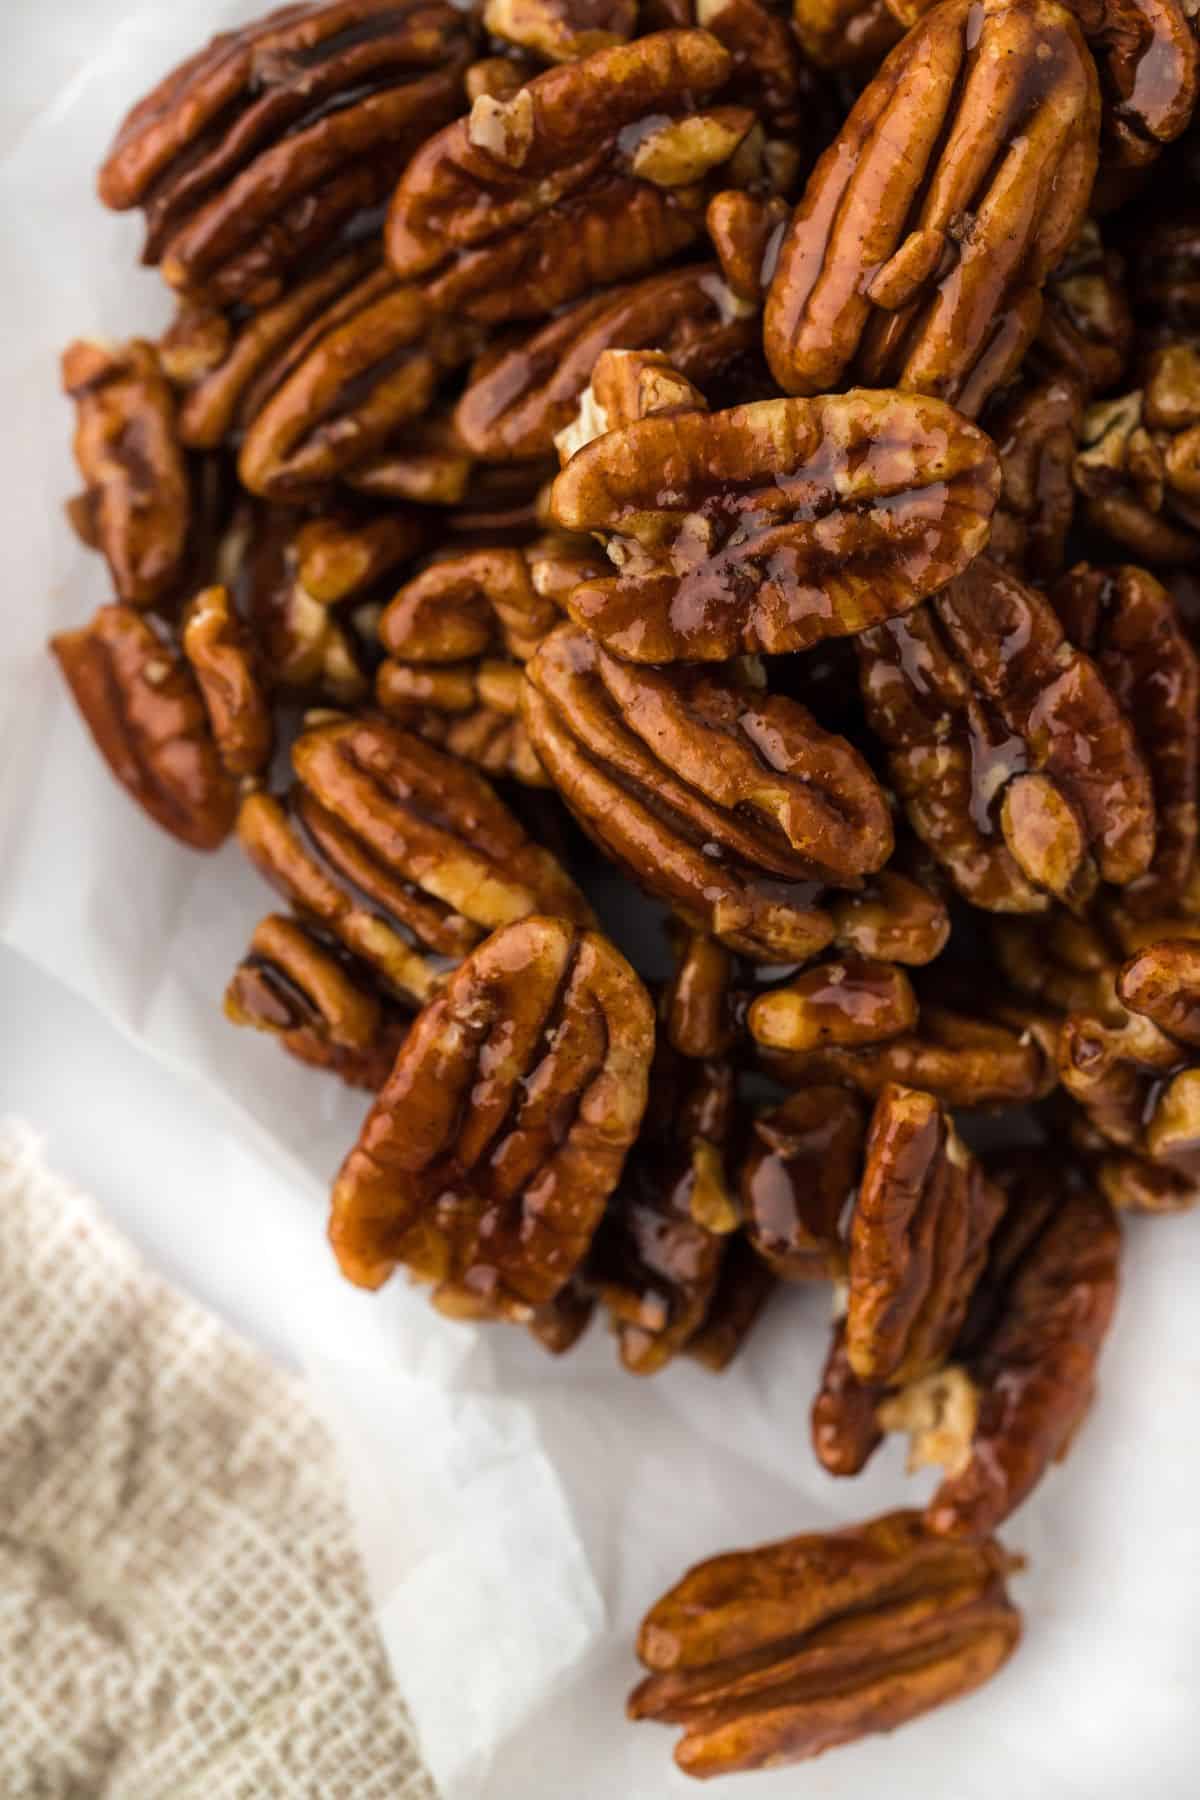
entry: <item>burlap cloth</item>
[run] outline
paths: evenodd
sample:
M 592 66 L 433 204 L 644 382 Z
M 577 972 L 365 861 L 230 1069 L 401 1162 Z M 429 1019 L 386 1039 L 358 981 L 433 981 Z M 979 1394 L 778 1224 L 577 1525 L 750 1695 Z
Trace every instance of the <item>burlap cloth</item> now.
M 407 1719 L 374 1629 L 330 1440 L 309 1407 L 303 1385 L 276 1369 L 203 1310 L 155 1277 L 88 1199 L 47 1171 L 30 1132 L 0 1124 L 0 1795 L 6 1800 L 104 1796 L 108 1800 L 431 1800 Z

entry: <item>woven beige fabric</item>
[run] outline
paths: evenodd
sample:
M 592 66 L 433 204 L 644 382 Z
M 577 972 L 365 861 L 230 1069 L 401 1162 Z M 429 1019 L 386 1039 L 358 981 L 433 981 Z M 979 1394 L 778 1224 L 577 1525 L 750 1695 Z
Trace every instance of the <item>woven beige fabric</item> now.
M 200 1800 L 432 1800 L 376 1635 L 329 1438 L 309 1408 L 304 1388 L 151 1273 L 89 1201 L 47 1171 L 29 1132 L 0 1126 L 0 1793 L 4 1800 Z

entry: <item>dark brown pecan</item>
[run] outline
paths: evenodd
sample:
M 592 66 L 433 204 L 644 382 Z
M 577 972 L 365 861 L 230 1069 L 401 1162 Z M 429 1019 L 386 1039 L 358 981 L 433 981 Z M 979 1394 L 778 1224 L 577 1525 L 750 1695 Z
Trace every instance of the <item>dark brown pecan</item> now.
M 972 1690 L 999 1670 L 1020 1639 L 1020 1616 L 1007 1597 L 1004 1577 L 1019 1565 L 994 1541 L 961 1545 L 932 1534 L 916 1512 L 896 1512 L 860 1525 L 723 1554 L 694 1567 L 649 1610 L 638 1636 L 638 1656 L 651 1673 L 629 1696 L 629 1715 L 683 1725 L 674 1760 L 688 1774 L 705 1777 L 796 1762 L 877 1731 L 888 1731 Z
M 1060 375 L 1039 382 L 1020 382 L 1003 393 L 985 412 L 983 424 L 995 443 L 1001 466 L 1001 490 L 989 541 L 989 556 L 1037 583 L 1054 577 L 1063 570 L 1067 537 L 1075 512 L 1074 464 L 1083 424 L 1084 390 L 1074 378 Z
M 947 1356 L 964 1321 L 973 1289 L 983 1270 L 989 1239 L 1003 1211 L 1004 1200 L 957 1134 L 943 1107 L 931 1094 L 893 1084 L 882 1091 L 872 1117 L 861 1184 L 850 1224 L 846 1351 L 851 1370 L 864 1382 L 893 1384 L 913 1380 L 938 1368 Z
M 607 349 L 653 347 L 664 352 L 673 368 L 701 385 L 758 341 L 757 309 L 734 296 L 715 265 L 704 264 L 664 273 L 578 302 L 515 346 L 484 355 L 459 402 L 454 419 L 461 437 L 473 453 L 492 460 L 531 459 L 552 454 L 555 436 L 571 424 L 600 354 Z
M 641 1121 L 654 1034 L 652 1006 L 635 973 L 606 939 L 561 919 L 534 915 L 493 933 L 457 970 L 441 995 L 421 1012 L 333 1188 L 330 1237 L 344 1274 L 362 1286 L 378 1287 L 401 1262 L 421 1280 L 466 1288 L 515 1321 L 556 1296 L 579 1267 Z
M 1072 1169 L 1039 1152 L 1014 1158 L 996 1173 L 1008 1192 L 1008 1211 L 997 1234 L 972 1319 L 956 1352 L 960 1363 L 881 1404 L 878 1420 L 890 1430 L 908 1430 L 913 1436 L 913 1467 L 938 1462 L 948 1472 L 924 1512 L 930 1530 L 945 1537 L 977 1540 L 994 1531 L 1029 1494 L 1053 1461 L 1063 1458 L 1092 1400 L 1097 1359 L 1114 1310 L 1118 1284 L 1120 1233 L 1111 1208 L 1087 1189 Z
M 792 11 L 796 33 L 805 54 L 816 67 L 832 70 L 873 71 L 899 40 L 912 20 L 906 19 L 902 23 L 885 0 L 793 0 Z
M 1200 325 L 1200 215 L 1195 208 L 1173 208 L 1166 217 L 1153 220 L 1138 236 L 1132 254 L 1134 301 L 1139 317 L 1173 335 L 1191 333 Z
M 1103 113 L 1103 148 L 1107 166 L 1119 168 L 1141 167 L 1154 160 L 1164 146 L 1182 134 L 1192 118 L 1197 98 L 1198 52 L 1189 9 L 1176 0 L 1070 0 L 1100 70 Z
M 1167 912 L 1180 900 L 1194 869 L 1200 817 L 1200 663 L 1170 593 L 1148 572 L 1128 565 L 1110 570 L 1079 564 L 1056 585 L 1050 597 L 1071 641 L 1092 655 L 1125 716 L 1134 722 L 1139 746 L 1150 773 L 1157 827 L 1154 856 L 1148 875 L 1125 891 L 1122 904 L 1143 918 Z
M 76 403 L 75 458 L 87 488 L 74 506 L 73 519 L 87 542 L 105 555 L 119 600 L 131 605 L 147 607 L 168 597 L 181 577 L 187 552 L 192 509 L 189 477 L 179 437 L 174 396 L 152 345 L 138 339 L 117 348 L 80 340 L 69 346 L 62 359 L 62 386 Z
M 385 236 L 388 258 L 402 279 L 427 276 L 432 304 L 485 321 L 541 317 L 599 285 L 647 272 L 693 242 L 703 229 L 703 177 L 730 157 L 754 124 L 754 114 L 741 107 L 703 105 L 730 78 L 731 58 L 712 35 L 704 31 L 666 31 L 606 50 L 538 76 L 504 102 L 482 94 L 469 115 L 430 138 L 409 164 L 392 200 Z
M 487 932 L 540 909 L 586 923 L 591 918 L 586 903 L 550 853 L 533 844 L 481 775 L 412 735 L 380 720 L 335 720 L 304 731 L 291 748 L 296 780 L 286 807 L 264 792 L 244 800 L 237 825 L 243 848 L 268 881 L 287 897 L 301 916 L 325 928 L 354 956 L 371 968 L 390 993 L 412 1006 L 430 998 L 437 969 L 423 950 L 456 961 L 474 948 Z
M 261 775 L 269 764 L 275 740 L 270 702 L 257 650 L 246 627 L 233 610 L 227 588 L 215 585 L 200 592 L 189 604 L 182 621 L 181 645 L 201 692 L 220 759 L 232 776 L 249 777 Z
M 319 495 L 331 482 L 350 475 L 401 436 L 405 425 L 426 411 L 444 371 L 467 358 L 478 344 L 474 332 L 433 316 L 420 288 L 399 285 L 388 272 L 380 270 L 368 275 L 324 313 L 305 350 L 271 392 L 248 425 L 238 460 L 240 479 L 250 491 L 275 499 L 296 500 Z
M 336 939 L 316 926 L 279 915 L 267 915 L 255 929 L 247 953 L 237 967 L 224 996 L 224 1012 L 232 1023 L 273 1034 L 290 1054 L 311 1067 L 334 1072 L 348 1085 L 376 1091 L 385 1083 L 412 1016 L 385 994 L 366 966 L 349 956 Z
M 637 661 L 724 659 L 744 651 L 784 652 L 806 648 L 823 638 L 852 634 L 911 607 L 966 566 L 984 543 L 999 483 L 998 465 L 988 439 L 940 403 L 917 396 L 862 391 L 832 398 L 764 401 L 718 413 L 642 419 L 584 446 L 555 480 L 551 503 L 555 517 L 566 529 L 601 533 L 619 574 L 579 585 L 569 600 L 571 614 L 619 655 Z
M 1087 394 L 1103 393 L 1120 382 L 1128 360 L 1133 334 L 1133 319 L 1124 284 L 1124 259 L 1104 247 L 1096 223 L 1089 219 L 1073 246 L 1046 281 L 1042 319 L 1036 343 L 1035 359 L 1080 382 Z
M 157 824 L 195 850 L 217 849 L 232 828 L 237 807 L 237 787 L 218 755 L 201 692 L 187 663 L 134 608 L 112 604 L 99 609 L 88 626 L 52 637 L 51 647 L 94 742 L 116 778 Z
M 803 706 L 741 685 L 730 674 L 694 669 L 655 670 L 620 663 L 578 628 L 566 625 L 550 635 L 528 666 L 524 703 L 533 746 L 560 794 L 602 848 L 643 886 L 672 905 L 684 922 L 761 961 L 805 959 L 832 939 L 835 923 L 818 904 L 825 883 L 850 885 L 888 860 L 892 830 L 883 796 L 865 763 L 845 741 L 820 730 Z
M 595 1308 L 595 1298 L 572 1278 L 548 1301 L 522 1310 L 520 1321 L 540 1345 L 552 1355 L 561 1355 L 573 1347 L 588 1326 Z M 502 1299 L 496 1300 L 463 1284 L 446 1281 L 436 1287 L 430 1297 L 437 1311 L 461 1321 L 480 1322 L 513 1321 L 512 1308 Z
M 840 1226 L 859 1176 L 866 1121 L 859 1101 L 842 1089 L 813 1087 L 755 1115 L 750 1149 L 740 1171 L 740 1195 L 748 1239 L 760 1256 L 785 1280 L 802 1281 L 835 1278 L 845 1274 L 846 1261 Z
M 515 45 L 549 62 L 569 62 L 630 39 L 637 23 L 637 0 L 487 0 L 482 12 L 482 22 L 490 37 Z
M 982 558 L 920 611 L 877 628 L 857 640 L 870 725 L 888 745 L 890 774 L 915 833 L 944 867 L 963 896 L 989 911 L 1045 911 L 1053 894 L 1076 902 L 1090 894 L 1098 877 L 1121 886 L 1146 873 L 1155 847 L 1151 780 L 1127 719 L 1091 659 L 1072 646 L 1048 601 L 996 564 Z
M 823 102 L 823 87 L 806 63 L 787 19 L 762 0 L 693 0 L 694 23 L 712 33 L 731 55 L 733 66 L 728 96 L 754 108 L 770 136 L 764 148 L 766 184 L 778 190 L 791 189 L 799 158 L 809 146 L 819 147 L 823 130 L 834 126 Z M 751 171 L 737 168 L 738 179 L 752 180 Z M 813 156 L 804 154 L 804 167 L 810 166 Z
M 1182 339 L 1152 351 L 1147 361 L 1144 387 L 1090 407 L 1085 414 L 1082 447 L 1075 461 L 1075 482 L 1084 497 L 1088 522 L 1149 563 L 1190 563 L 1200 555 L 1200 348 Z
M 329 0 L 318 4 L 288 6 L 240 30 L 223 34 L 164 78 L 128 115 L 99 173 L 99 193 L 105 204 L 118 209 L 143 206 L 148 224 L 144 261 L 159 264 L 171 286 L 222 303 L 241 300 L 260 306 L 277 298 L 290 274 L 363 212 L 383 202 L 410 154 L 428 132 L 452 117 L 462 104 L 462 76 L 470 54 L 470 29 L 460 11 L 437 0 Z
M 942 0 L 892 52 L 817 165 L 783 242 L 766 304 L 764 348 L 778 383 L 789 394 L 824 394 L 851 378 L 940 396 L 974 418 L 989 395 L 1014 372 L 1039 326 L 1042 283 L 1080 233 L 1096 168 L 1099 106 L 1095 66 L 1071 14 L 1051 0 Z
M 624 1367 L 634 1374 L 653 1374 L 684 1349 L 704 1323 L 714 1298 L 730 1234 L 741 1219 L 725 1170 L 725 1153 L 734 1123 L 735 1079 L 730 1065 L 717 1063 L 688 1063 L 660 1043 L 651 1073 L 645 1121 L 593 1242 L 585 1275 L 610 1313 Z
M 339 707 L 360 704 L 370 692 L 370 661 L 353 605 L 332 606 L 315 597 L 300 578 L 306 527 L 298 531 L 295 513 L 248 506 L 241 509 L 223 546 L 219 566 L 241 616 L 245 618 L 272 690 Z
M 999 970 L 1013 989 L 1060 1014 L 1075 1010 L 1096 1011 L 1119 1018 L 1120 1008 L 1114 997 L 1114 947 L 1095 919 L 1080 919 L 1057 908 L 1042 920 L 997 919 L 992 926 L 991 941 Z

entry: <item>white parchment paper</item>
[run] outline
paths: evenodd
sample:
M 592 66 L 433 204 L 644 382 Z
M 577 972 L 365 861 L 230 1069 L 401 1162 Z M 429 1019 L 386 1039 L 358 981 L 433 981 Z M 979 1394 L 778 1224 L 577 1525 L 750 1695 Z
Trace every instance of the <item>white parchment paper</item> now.
M 654 1800 L 696 1791 L 670 1764 L 670 1732 L 623 1722 L 622 1700 L 637 1672 L 629 1646 L 641 1611 L 690 1562 L 720 1549 L 864 1516 L 927 1491 L 903 1477 L 898 1446 L 887 1446 L 860 1481 L 840 1485 L 818 1471 L 807 1445 L 807 1409 L 827 1330 L 824 1296 L 793 1291 L 778 1296 L 745 1357 L 720 1380 L 684 1364 L 647 1383 L 620 1374 L 603 1330 L 559 1363 L 514 1334 L 453 1326 L 398 1283 L 361 1303 L 361 1328 L 311 1370 L 345 1454 L 381 1627 L 446 1800 Z M 157 276 L 136 270 L 139 223 L 103 213 L 92 193 L 93 170 L 123 109 L 166 67 L 213 31 L 258 9 L 221 0 L 126 5 L 117 0 L 6 0 L 0 12 L 0 396 L 0 456 L 4 614 L 0 640 L 0 935 L 92 1000 L 164 1060 L 199 1075 L 228 1100 L 230 1127 L 312 1193 L 313 1232 L 323 1230 L 323 1188 L 358 1126 L 364 1103 L 221 1019 L 219 994 L 269 896 L 233 850 L 207 860 L 182 851 L 138 815 L 111 781 L 63 698 L 43 644 L 49 631 L 83 619 L 107 597 L 104 567 L 76 547 L 59 511 L 72 486 L 69 409 L 57 392 L 57 352 L 75 334 L 153 332 L 169 312 Z M 853 1800 L 877 1791 L 899 1800 L 1114 1800 L 1147 1781 L 1164 1800 L 1191 1800 L 1200 1790 L 1196 1712 L 1200 1366 L 1194 1300 L 1200 1278 L 1200 1221 L 1180 1219 L 1131 1229 L 1125 1295 L 1104 1364 L 1100 1404 L 1066 1467 L 1049 1478 L 1006 1535 L 1032 1562 L 1015 1589 L 1027 1612 L 1027 1641 L 1004 1674 L 980 1695 L 886 1739 L 715 1792 Z

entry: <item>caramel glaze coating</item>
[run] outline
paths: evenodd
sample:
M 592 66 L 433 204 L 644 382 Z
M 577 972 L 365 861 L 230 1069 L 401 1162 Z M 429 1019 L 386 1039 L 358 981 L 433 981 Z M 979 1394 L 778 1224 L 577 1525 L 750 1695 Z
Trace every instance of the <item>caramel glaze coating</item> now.
M 846 1271 L 840 1224 L 858 1179 L 866 1122 L 861 1103 L 842 1089 L 813 1087 L 755 1115 L 749 1151 L 740 1171 L 740 1192 L 748 1239 L 759 1254 L 781 1278 L 797 1282 L 841 1276 Z

